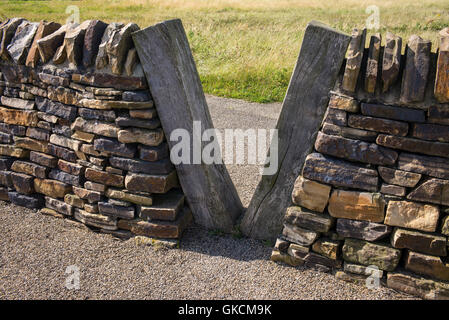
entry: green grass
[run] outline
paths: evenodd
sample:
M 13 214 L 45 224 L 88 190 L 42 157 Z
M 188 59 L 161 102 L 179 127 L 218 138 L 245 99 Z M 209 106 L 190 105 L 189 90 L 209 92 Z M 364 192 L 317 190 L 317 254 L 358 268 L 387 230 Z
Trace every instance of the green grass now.
M 348 33 L 355 27 L 364 27 L 367 16 L 366 7 L 374 4 L 380 7 L 380 31 L 384 34 L 388 30 L 401 36 L 406 40 L 413 33 L 433 41 L 434 52 L 437 46 L 438 31 L 449 25 L 449 0 L 404 0 L 400 1 L 378 0 L 342 0 L 338 1 L 326 0 L 243 0 L 121 0 L 97 1 L 91 0 L 69 1 L 58 0 L 44 1 L 9 1 L 1 0 L 0 5 L 0 18 L 19 16 L 36 21 L 43 19 L 64 23 L 67 17 L 65 10 L 68 5 L 76 5 L 80 8 L 81 20 L 92 19 L 100 19 L 109 22 L 137 22 L 142 28 L 161 21 L 174 18 L 182 18 L 204 88 L 205 92 L 220 96 L 239 98 L 259 102 L 282 101 L 298 54 L 305 25 L 311 20 L 319 20 Z

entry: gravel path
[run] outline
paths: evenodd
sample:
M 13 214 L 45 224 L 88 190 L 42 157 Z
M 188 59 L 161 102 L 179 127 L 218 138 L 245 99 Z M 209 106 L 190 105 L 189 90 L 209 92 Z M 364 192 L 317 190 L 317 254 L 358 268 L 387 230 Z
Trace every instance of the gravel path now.
M 133 240 L 121 241 L 108 235 L 95 233 L 66 220 L 41 215 L 33 211 L 0 201 L 0 299 L 404 299 L 409 297 L 384 288 L 374 290 L 337 280 L 332 275 L 300 267 L 296 269 L 269 261 L 271 248 L 253 239 L 235 239 L 230 236 L 215 235 L 196 226 L 187 229 L 179 249 L 168 250 L 136 245 Z M 270 128 L 275 126 L 280 104 L 265 105 L 251 104 L 236 100 L 224 99 L 208 96 L 212 117 L 217 128 L 248 127 Z M 256 166 L 245 169 L 241 166 L 230 166 L 229 171 L 246 206 L 258 180 Z M 80 290 L 65 289 L 66 267 L 76 265 L 80 271 Z

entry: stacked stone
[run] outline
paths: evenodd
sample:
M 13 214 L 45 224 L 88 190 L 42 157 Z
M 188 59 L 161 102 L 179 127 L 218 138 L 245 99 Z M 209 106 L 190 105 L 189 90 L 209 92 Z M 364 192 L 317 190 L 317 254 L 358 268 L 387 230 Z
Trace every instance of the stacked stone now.
M 178 238 L 192 218 L 178 183 L 176 171 L 170 160 L 167 144 L 133 44 L 131 33 L 139 29 L 135 24 L 107 24 L 97 20 L 86 21 L 80 24 L 61 25 L 51 22 L 32 23 L 20 18 L 12 18 L 0 25 L 0 156 L 0 198 L 28 208 L 42 208 L 41 213 L 72 218 L 98 230 L 126 238 L 135 235 L 163 238 Z
M 377 269 L 382 283 L 392 288 L 429 299 L 449 299 L 449 259 L 448 255 L 449 217 L 449 106 L 443 103 L 449 102 L 449 28 L 441 32 L 441 39 L 438 54 L 431 54 L 430 43 L 416 36 L 411 37 L 406 48 L 405 57 L 401 57 L 401 39 L 388 32 L 385 47 L 380 47 L 380 33 L 372 36 L 368 50 L 364 48 L 366 31 L 354 31 L 344 72 L 330 95 L 328 111 L 316 139 L 314 152 L 307 156 L 302 172 L 295 182 L 292 195 L 292 206 L 287 209 L 282 235 L 278 239 L 272 254 L 272 260 L 284 262 L 293 266 L 305 265 L 327 271 L 338 269 L 335 276 L 344 280 L 365 283 L 366 278 L 372 275 L 373 268 Z M 396 103 L 384 104 L 387 94 L 390 101 L 394 96 Z M 368 59 L 361 59 L 364 54 L 368 55 Z

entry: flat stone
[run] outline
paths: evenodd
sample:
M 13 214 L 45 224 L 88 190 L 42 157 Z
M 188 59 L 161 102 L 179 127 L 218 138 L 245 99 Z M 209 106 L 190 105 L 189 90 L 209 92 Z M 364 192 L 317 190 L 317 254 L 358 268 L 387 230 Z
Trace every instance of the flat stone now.
M 49 141 L 50 137 L 50 132 L 47 130 L 38 128 L 30 127 L 27 129 L 26 136 L 27 136 L 34 139 L 45 141 Z
M 178 186 L 178 180 L 177 176 L 176 171 L 172 171 L 169 175 L 154 175 L 142 174 L 130 173 L 126 176 L 125 181 L 126 190 L 135 191 L 153 193 L 165 193 L 174 187 Z
M 43 198 L 40 196 L 35 194 L 31 195 L 27 195 L 21 194 L 17 192 L 8 192 L 9 200 L 14 204 L 25 207 L 30 209 L 34 209 L 41 208 L 43 204 Z
M 0 117 L 4 123 L 9 124 L 23 126 L 36 126 L 39 120 L 35 111 L 21 110 L 13 109 L 9 109 L 0 107 Z
M 88 99 L 83 99 L 78 103 L 83 107 L 93 109 L 105 110 L 116 109 L 129 109 L 127 110 L 136 109 L 145 109 L 153 107 L 153 101 L 140 102 L 122 101 L 110 100 Z
M 332 92 L 329 102 L 329 108 L 331 108 L 343 110 L 348 112 L 355 113 L 359 112 L 360 108 L 359 102 L 355 99 L 349 96 L 344 95 Z
M 129 23 L 123 27 L 119 29 L 115 29 L 112 33 L 106 45 L 106 51 L 108 56 L 108 60 L 111 66 L 111 69 L 113 73 L 118 75 L 122 74 L 125 61 L 126 60 L 128 51 L 133 47 L 133 41 L 131 37 L 132 33 L 140 29 L 135 23 Z
M 293 203 L 311 210 L 319 212 L 323 212 L 328 203 L 331 187 L 327 185 L 321 184 L 317 182 L 303 178 L 302 176 L 298 176 L 295 182 L 294 187 L 292 194 L 292 201 Z
M 6 157 L 0 157 L 0 170 L 8 170 L 12 167 L 11 166 L 15 160 L 14 158 Z
M 391 234 L 392 228 L 383 224 L 370 222 L 366 221 L 360 221 L 345 219 L 337 219 L 336 230 L 339 235 L 345 238 L 352 238 L 369 241 L 376 241 L 385 238 Z
M 65 105 L 59 102 L 57 102 L 44 98 L 36 97 L 36 105 L 39 110 L 46 113 L 71 121 L 75 119 L 77 112 L 77 108 L 72 106 Z
M 343 90 L 351 92 L 355 92 L 357 84 L 361 67 L 365 47 L 366 33 L 366 29 L 360 30 L 354 29 L 351 35 L 351 39 L 347 53 L 346 65 L 343 78 L 342 85 Z
M 357 274 L 352 273 L 344 271 L 336 271 L 335 274 L 335 278 L 340 280 L 348 282 L 353 283 L 360 285 L 366 285 L 368 277 L 368 276 Z
M 58 165 L 59 169 L 63 171 L 72 175 L 79 176 L 83 174 L 85 169 L 84 167 L 78 164 L 59 159 L 58 161 Z
M 365 82 L 365 91 L 369 93 L 375 93 L 376 85 L 378 77 L 379 61 L 381 46 L 381 40 L 382 38 L 380 33 L 375 33 L 377 34 L 372 35 L 370 39 L 369 49 L 368 54 L 366 67 Z
M 442 282 L 428 279 L 414 275 L 395 272 L 393 273 L 391 272 L 387 274 L 387 286 L 392 289 L 412 295 L 420 297 L 424 299 L 435 300 L 449 300 L 449 286 L 446 282 Z
M 401 63 L 402 37 L 397 36 L 390 32 L 387 32 L 386 35 L 385 45 L 383 53 L 382 66 L 382 84 L 383 82 L 382 92 L 387 92 L 391 86 L 395 83 L 399 75 Z
M 449 265 L 442 261 L 440 257 L 433 256 L 415 252 L 409 250 L 405 258 L 405 269 L 409 270 L 416 273 L 432 277 L 441 280 L 449 281 Z
M 65 104 L 66 105 L 77 105 L 80 98 L 78 93 L 74 90 L 60 86 L 56 87 L 50 86 L 47 88 L 48 96 L 47 94 L 48 99 Z
M 52 169 L 49 173 L 48 177 L 51 179 L 57 180 L 65 183 L 70 185 L 81 186 L 82 181 L 82 177 L 78 175 L 73 175 L 63 171 L 56 169 Z
M 334 190 L 330 198 L 328 209 L 330 215 L 337 218 L 341 218 L 359 220 L 363 220 L 373 222 L 381 222 L 384 220 L 385 202 L 381 195 L 377 193 L 371 193 L 352 191 Z
M 94 134 L 84 132 L 80 131 L 74 131 L 76 132 L 72 134 L 71 138 L 82 141 L 90 143 L 92 142 L 95 136 Z
M 363 103 L 361 105 L 361 111 L 363 115 L 381 118 L 385 118 L 395 120 L 420 123 L 425 122 L 426 119 L 424 111 L 420 110 L 402 107 L 397 107 L 377 104 Z
M 341 261 L 339 260 L 330 259 L 330 258 L 314 253 L 310 252 L 305 258 L 305 266 L 308 268 L 313 268 L 323 272 L 329 272 L 334 268 L 340 268 L 341 266 Z
M 87 225 L 100 228 L 107 230 L 117 230 L 117 219 L 99 214 L 94 214 L 86 212 L 88 211 L 77 209 L 79 208 L 75 208 L 74 211 L 74 218 L 79 221 Z
M 166 159 L 162 160 L 149 162 L 141 160 L 137 160 L 117 157 L 114 156 L 109 158 L 109 163 L 114 167 L 127 171 L 135 173 L 156 174 L 156 175 L 161 174 L 168 174 L 174 170 L 174 167 L 171 162 L 170 159 Z
M 15 34 L 18 27 L 26 20 L 22 18 L 13 18 L 5 20 L 5 23 L 1 24 L 0 29 L 0 56 L 2 60 L 6 60 L 7 61 L 11 59 L 7 49 L 8 46 L 11 42 Z
M 156 220 L 175 221 L 178 215 L 181 211 L 184 206 L 185 198 L 183 193 L 179 190 L 172 190 L 167 193 L 162 195 L 153 195 L 153 205 L 148 206 L 144 205 L 139 205 L 137 208 L 137 212 L 140 218 L 147 220 Z
M 357 115 L 350 115 L 348 121 L 348 125 L 351 127 L 385 133 L 392 134 L 390 135 L 406 136 L 408 132 L 408 124 L 404 122 L 372 117 Z
M 432 105 L 434 106 L 429 106 L 428 111 L 428 122 L 446 125 L 449 125 L 449 105 Z
M 73 194 L 66 194 L 64 197 L 64 202 L 70 205 L 71 206 L 76 207 L 81 209 L 84 208 L 85 203 L 84 200 Z
M 54 198 L 62 198 L 67 194 L 71 192 L 72 188 L 71 186 L 62 182 L 54 180 L 48 179 L 41 179 L 38 178 L 34 179 L 34 189 L 35 189 L 37 193 L 41 193 Z
M 326 157 L 318 153 L 313 153 L 307 156 L 303 169 L 303 177 L 339 187 L 345 187 L 356 188 L 369 191 L 377 191 L 378 177 L 377 171 L 371 169 L 367 169 L 344 161 L 336 160 Z
M 60 28 L 62 26 L 58 23 L 52 22 L 48 22 L 44 20 L 40 21 L 40 22 L 29 50 L 26 60 L 26 66 L 33 68 L 35 68 L 40 59 L 40 55 L 37 44 L 37 41 L 51 34 Z
M 284 217 L 284 221 L 291 225 L 297 226 L 318 232 L 328 232 L 333 225 L 334 219 L 328 215 L 316 213 L 300 207 L 293 206 L 286 209 L 286 213 Z
M 116 125 L 109 123 L 103 122 L 96 120 L 85 120 L 79 116 L 71 126 L 72 130 L 77 130 L 109 137 L 117 138 L 119 129 Z
M 8 193 L 8 189 L 4 187 L 0 187 L 0 200 L 5 201 L 10 201 L 9 198 Z
M 12 164 L 11 169 L 13 171 L 30 175 L 40 178 L 45 178 L 47 173 L 47 168 L 43 166 L 33 163 L 22 161 L 17 160 Z
M 39 25 L 38 23 L 31 23 L 27 21 L 23 21 L 17 28 L 15 34 L 7 48 L 7 50 L 10 56 L 16 64 L 23 65 L 25 64 L 28 54 L 29 49 L 31 46 Z
M 99 212 L 98 207 L 98 205 L 97 204 L 93 204 L 85 203 L 84 208 L 85 211 L 91 213 L 97 213 Z
M 419 102 L 424 100 L 425 92 L 427 84 L 430 66 L 431 40 L 424 40 L 420 37 L 416 35 L 412 35 L 408 41 L 405 54 L 406 58 L 402 81 L 400 101 L 404 103 L 415 102 Z
M 116 113 L 112 110 L 97 110 L 85 108 L 79 108 L 78 111 L 79 115 L 83 118 L 87 120 L 96 120 L 113 122 L 116 118 Z
M 147 221 L 143 221 L 139 219 L 131 220 L 125 220 L 123 219 L 119 220 L 118 225 L 119 228 L 131 231 L 133 234 L 160 238 L 173 239 L 180 238 L 185 228 L 191 223 L 192 219 L 192 215 L 190 209 L 187 208 L 189 207 L 185 207 L 179 216 L 176 221 L 157 221 L 151 222 Z
M 70 82 L 70 78 L 51 74 L 43 72 L 38 73 L 38 75 L 40 81 L 46 84 L 54 86 L 62 86 L 66 87 L 69 86 Z
M 34 177 L 26 174 L 14 172 L 12 172 L 11 175 L 11 179 L 13 184 L 16 191 L 23 194 L 29 194 L 34 193 L 34 182 L 33 184 Z
M 369 266 L 374 265 L 383 270 L 388 271 L 393 271 L 399 263 L 401 255 L 401 251 L 382 244 L 376 244 L 365 241 L 347 238 L 342 249 L 344 260 L 353 263 Z
M 106 191 L 106 197 L 121 200 L 140 205 L 148 206 L 152 206 L 153 204 L 153 196 L 134 193 L 132 193 L 126 190 L 121 190 L 112 188 L 108 188 Z M 170 198 L 169 194 L 167 198 Z
M 73 207 L 70 205 L 62 201 L 46 196 L 45 199 L 45 203 L 46 207 L 68 216 L 72 216 L 73 214 Z
M 379 279 L 383 277 L 384 271 L 376 268 L 364 266 L 356 264 L 345 262 L 344 265 L 344 271 L 359 275 L 368 276 L 375 276 L 379 278 Z
M 84 188 L 88 189 L 89 190 L 97 191 L 103 193 L 106 191 L 106 186 L 102 184 L 97 183 L 90 181 L 86 181 L 84 184 Z
M 132 219 L 134 218 L 135 210 L 133 206 L 127 207 L 118 206 L 105 202 L 99 202 L 98 205 L 100 214 L 123 219 Z
M 12 182 L 11 175 L 11 171 L 0 171 L 0 185 L 5 186 L 9 188 L 14 188 L 14 186 Z
M 14 135 L 15 136 L 25 136 L 27 128 L 23 126 L 13 125 L 12 124 L 0 123 L 0 132 L 2 132 Z
M 107 73 L 86 73 L 84 74 L 72 74 L 72 81 L 83 84 L 100 87 L 112 87 L 116 89 L 123 90 L 138 90 L 147 89 L 148 86 L 145 77 L 137 77 L 119 76 Z
M 51 144 L 48 144 L 48 153 L 58 158 L 60 158 L 71 162 L 75 162 L 78 158 L 75 152 L 69 149 Z
M 87 168 L 85 172 L 85 175 L 86 179 L 96 182 L 111 186 L 122 187 L 124 184 L 124 177 L 120 175 L 112 174 L 107 172 L 91 169 L 92 168 Z
M 336 260 L 339 254 L 339 250 L 340 244 L 338 241 L 334 241 L 332 240 L 322 238 L 313 243 L 312 248 L 313 251 L 330 259 Z
M 437 206 L 431 205 L 421 204 L 409 201 L 389 201 L 384 223 L 387 225 L 407 228 L 430 232 L 435 232 L 437 226 L 439 215 L 439 210 Z
M 148 91 L 124 91 L 122 94 L 122 100 L 127 101 L 142 102 L 146 102 L 152 100 L 151 96 Z M 132 117 L 150 119 L 154 117 L 156 111 L 153 107 L 152 109 L 148 109 L 138 110 L 139 109 L 130 110 L 130 116 Z M 137 115 L 142 115 L 140 116 L 135 116 Z
M 156 129 L 160 127 L 160 123 L 159 119 L 140 119 L 136 118 L 118 117 L 115 121 L 116 124 L 121 127 L 134 127 L 148 129 Z
M 449 157 L 449 143 L 431 142 L 412 138 L 404 137 L 400 137 L 388 135 L 380 134 L 377 138 L 376 142 L 380 145 L 390 148 L 402 150 L 404 151 L 420 153 L 428 155 L 435 156 Z
M 136 150 L 135 146 L 129 145 L 122 143 L 121 143 L 114 139 L 100 138 L 94 140 L 94 148 L 99 151 L 106 152 L 112 154 L 129 158 L 133 158 L 136 152 Z M 119 159 L 121 158 L 116 158 Z
M 79 150 L 82 143 L 82 142 L 56 134 L 52 134 L 50 137 L 50 143 L 63 147 L 77 151 Z
M 311 249 L 307 246 L 303 246 L 293 243 L 286 242 L 289 244 L 287 250 L 288 255 L 289 255 L 292 257 L 303 259 L 309 254 L 310 250 Z
M 304 264 L 304 260 L 300 258 L 289 256 L 291 255 L 278 251 L 280 250 L 273 250 L 271 255 L 270 260 L 274 262 L 281 262 L 294 267 L 300 266 Z
M 0 155 L 7 156 L 9 156 L 17 158 L 24 158 L 28 157 L 30 151 L 15 147 L 12 145 L 6 145 L 0 144 Z
M 445 180 L 433 178 L 425 182 L 410 193 L 407 197 L 407 199 L 424 202 L 432 203 L 442 205 L 449 206 L 449 180 Z
M 311 245 L 317 239 L 319 234 L 316 232 L 295 226 L 287 223 L 288 224 L 284 224 L 284 227 L 282 232 L 282 236 L 287 240 L 295 243 L 300 245 L 307 246 Z
M 87 200 L 90 203 L 95 203 L 101 201 L 102 195 L 102 193 L 100 192 L 86 189 L 73 186 L 73 193 L 83 200 Z
M 364 130 L 348 127 L 344 127 L 328 123 L 324 123 L 322 128 L 322 132 L 328 135 L 336 135 L 341 136 L 345 138 L 364 141 L 373 142 L 376 140 L 378 134 L 376 132 Z
M 283 239 L 279 238 L 277 238 L 274 247 L 274 249 L 278 250 L 281 252 L 286 253 L 289 248 L 290 244 L 291 243 Z M 307 249 L 307 253 L 309 251 L 308 247 L 300 247 L 305 248 Z
M 380 193 L 400 197 L 404 197 L 406 194 L 406 188 L 404 187 L 393 185 L 383 183 L 380 190 Z
M 138 157 L 143 160 L 150 161 L 154 161 L 161 160 L 168 157 L 169 155 L 169 149 L 167 144 L 166 143 L 162 143 L 158 146 L 154 147 L 139 145 L 138 148 Z
M 1 132 L 0 133 L 0 143 L 5 144 L 9 144 L 13 143 L 13 137 L 11 135 Z
M 42 38 L 37 41 L 37 45 L 39 52 L 41 61 L 46 64 L 55 54 L 58 48 L 62 45 L 64 40 L 65 34 L 70 25 L 63 25 L 57 30 L 46 36 Z
M 404 162 L 404 153 L 399 155 L 399 163 L 398 167 L 401 169 L 408 170 L 404 171 L 385 167 L 378 167 L 378 171 L 380 175 L 384 181 L 390 184 L 406 187 L 415 187 L 421 178 L 421 174 L 414 173 L 408 172 L 407 171 L 415 171 L 416 170 L 411 170 L 400 164 Z
M 395 228 L 391 238 L 391 245 L 396 248 L 403 249 L 409 249 L 413 251 L 438 256 L 447 256 L 447 251 L 446 247 L 447 245 L 447 238 L 443 236 L 439 236 L 434 234 L 427 234 L 415 231 L 408 230 L 397 228 Z
M 315 144 L 315 148 L 318 152 L 340 158 L 348 159 L 348 160 L 381 165 L 390 165 L 394 164 L 398 156 L 398 155 L 395 151 L 381 147 L 373 143 L 367 143 L 362 141 L 354 140 L 336 136 L 329 135 L 319 132 Z
M 449 126 L 444 125 L 430 124 L 414 124 L 413 129 L 412 136 L 421 139 L 434 141 L 445 142 L 449 142 Z

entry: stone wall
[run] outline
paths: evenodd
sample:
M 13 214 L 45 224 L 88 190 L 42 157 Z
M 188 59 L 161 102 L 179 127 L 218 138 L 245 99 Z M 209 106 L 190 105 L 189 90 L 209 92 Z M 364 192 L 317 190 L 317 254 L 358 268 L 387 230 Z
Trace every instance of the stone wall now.
M 191 214 L 178 183 L 176 170 L 170 161 L 168 148 L 131 35 L 140 28 L 135 24 L 106 23 L 96 20 L 86 21 L 80 24 L 61 25 L 57 23 L 43 21 L 36 23 L 14 17 L 0 24 L 0 199 L 33 209 L 39 209 L 43 213 L 77 220 L 94 229 L 125 238 L 135 235 L 163 238 L 179 238 L 184 228 L 191 220 Z
M 449 104 L 449 28 L 440 32 L 440 44 L 437 53 L 431 52 L 431 42 L 414 35 L 408 40 L 404 55 L 401 54 L 402 39 L 390 33 L 386 33 L 385 46 L 381 46 L 381 34 L 376 34 L 370 37 L 369 47 L 365 48 L 366 30 L 354 30 L 344 66 L 330 98 L 328 109 L 315 142 L 314 151 L 306 159 L 301 175 L 297 178 L 292 195 L 292 203 L 285 213 L 283 232 L 277 241 L 271 259 L 295 266 L 303 265 L 326 271 L 335 270 L 337 278 L 364 283 L 374 267 L 380 270 L 381 284 L 402 291 L 425 298 L 449 299 L 449 259 L 447 255 L 449 230 Z

